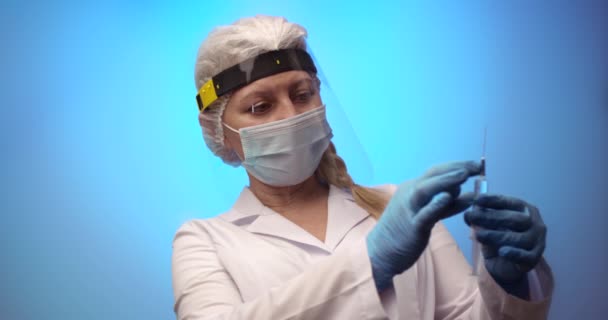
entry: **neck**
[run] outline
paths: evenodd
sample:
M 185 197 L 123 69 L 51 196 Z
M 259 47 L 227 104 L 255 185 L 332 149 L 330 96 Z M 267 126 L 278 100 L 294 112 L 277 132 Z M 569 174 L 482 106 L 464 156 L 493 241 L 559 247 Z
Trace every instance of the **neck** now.
M 293 186 L 279 187 L 272 186 L 265 184 L 248 173 L 250 182 L 250 189 L 264 205 L 280 213 L 287 211 L 291 208 L 298 208 L 301 204 L 310 202 L 324 196 L 327 198 L 329 187 L 321 183 L 314 175 L 302 182 Z

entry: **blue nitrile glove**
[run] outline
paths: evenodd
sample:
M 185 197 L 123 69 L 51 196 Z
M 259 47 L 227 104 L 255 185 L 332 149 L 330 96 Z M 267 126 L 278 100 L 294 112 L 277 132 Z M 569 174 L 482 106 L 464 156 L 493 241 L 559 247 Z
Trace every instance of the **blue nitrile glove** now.
M 412 181 L 400 185 L 392 197 L 375 227 L 367 236 L 367 244 L 375 283 L 379 292 L 390 286 L 394 276 L 403 272 L 414 264 L 422 253 L 428 243 L 433 226 L 441 219 L 451 216 L 464 210 L 471 205 L 474 198 L 474 193 L 460 195 L 460 185 L 470 177 L 480 173 L 480 163 L 472 162 L 455 162 L 434 167 L 421 177 Z
M 545 245 L 547 229 L 536 207 L 520 199 L 498 195 L 483 194 L 478 196 L 471 210 L 466 212 L 464 216 L 466 223 L 477 227 L 475 232 L 477 240 L 481 243 L 486 268 L 495 281 L 499 284 L 508 292 L 525 299 L 528 295 L 527 272 L 533 269 L 539 262 L 545 249 Z

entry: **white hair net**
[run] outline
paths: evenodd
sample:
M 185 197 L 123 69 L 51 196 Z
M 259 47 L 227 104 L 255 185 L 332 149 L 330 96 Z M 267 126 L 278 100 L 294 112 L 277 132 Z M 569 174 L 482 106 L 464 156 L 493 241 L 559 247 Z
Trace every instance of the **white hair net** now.
M 296 48 L 306 50 L 306 40 L 307 32 L 302 26 L 289 22 L 285 18 L 259 15 L 258 16 L 240 19 L 231 25 L 218 27 L 211 31 L 206 39 L 199 48 L 195 66 L 195 83 L 197 90 L 215 75 L 232 66 L 265 52 L 276 50 Z M 224 133 L 222 123 L 222 116 L 231 94 L 226 94 L 210 105 L 205 112 L 199 112 L 199 123 L 202 129 L 204 139 L 207 145 L 215 155 L 221 158 L 224 162 L 233 166 L 238 166 L 241 162 L 235 151 L 224 146 Z

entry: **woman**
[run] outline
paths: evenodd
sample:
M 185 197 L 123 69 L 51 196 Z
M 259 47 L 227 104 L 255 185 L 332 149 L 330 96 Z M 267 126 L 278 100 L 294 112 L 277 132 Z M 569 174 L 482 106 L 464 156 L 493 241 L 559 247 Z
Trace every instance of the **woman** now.
M 456 162 L 434 167 L 421 177 L 397 186 L 366 188 L 354 183 L 331 141 L 332 134 L 319 93 L 320 85 L 313 61 L 306 52 L 306 31 L 300 26 L 276 17 L 256 16 L 213 30 L 200 48 L 195 71 L 200 123 L 206 143 L 215 154 L 231 165 L 242 165 L 247 171 L 250 185 L 244 189 L 231 210 L 211 219 L 189 221 L 178 229 L 173 246 L 173 279 L 176 315 L 180 319 L 543 319 L 547 317 L 552 289 L 552 275 L 542 256 L 545 244 L 546 229 L 536 208 L 522 200 L 503 196 L 475 196 L 460 193 L 460 185 L 483 169 L 477 162 Z M 466 222 L 476 227 L 476 236 L 483 245 L 484 263 L 478 277 L 471 276 L 471 269 L 451 236 L 440 220 L 463 211 L 475 204 L 465 215 Z

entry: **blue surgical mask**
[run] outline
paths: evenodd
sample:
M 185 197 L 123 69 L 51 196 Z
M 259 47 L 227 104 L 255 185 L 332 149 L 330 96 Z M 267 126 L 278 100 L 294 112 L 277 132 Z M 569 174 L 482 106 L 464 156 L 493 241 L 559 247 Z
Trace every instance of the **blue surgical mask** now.
M 313 175 L 319 164 L 323 154 L 329 145 L 330 141 L 333 136 L 332 131 L 326 119 L 325 105 L 292 117 L 260 125 L 242 128 L 237 130 L 224 123 L 227 128 L 239 134 L 244 154 L 242 164 L 250 174 L 266 184 L 274 186 L 291 186 L 302 182 Z

